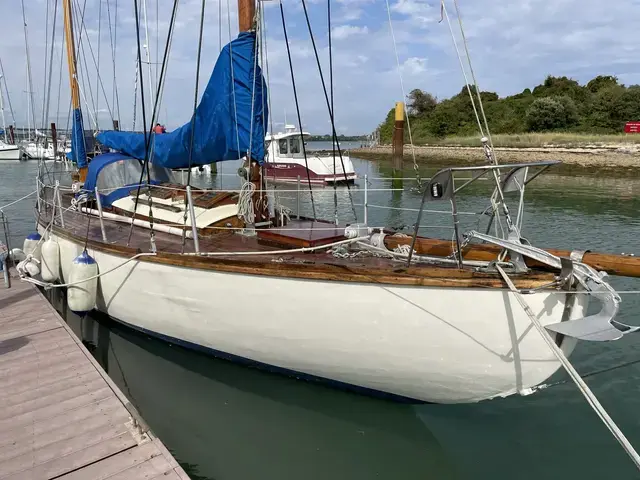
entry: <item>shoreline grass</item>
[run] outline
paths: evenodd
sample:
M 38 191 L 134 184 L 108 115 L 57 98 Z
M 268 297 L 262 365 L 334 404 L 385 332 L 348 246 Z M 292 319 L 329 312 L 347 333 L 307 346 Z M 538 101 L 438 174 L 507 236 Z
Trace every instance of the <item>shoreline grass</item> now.
M 569 148 L 615 146 L 626 144 L 640 145 L 640 134 L 591 134 L 569 133 L 551 133 L 496 134 L 492 136 L 494 147 L 517 148 L 531 148 L 555 146 Z M 427 146 L 447 146 L 476 147 L 481 146 L 479 136 L 453 136 L 440 139 L 432 139 L 420 144 Z

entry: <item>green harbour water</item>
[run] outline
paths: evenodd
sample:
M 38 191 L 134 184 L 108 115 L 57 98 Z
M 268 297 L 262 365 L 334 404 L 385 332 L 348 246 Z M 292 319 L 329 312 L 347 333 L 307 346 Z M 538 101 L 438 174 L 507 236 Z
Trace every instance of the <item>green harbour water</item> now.
M 183 349 L 136 332 L 97 312 L 82 319 L 67 310 L 63 298 L 56 294 L 51 301 L 193 479 L 237 480 L 494 479 L 640 479 L 640 474 L 570 381 L 526 397 L 514 396 L 473 405 L 406 405 L 368 397 L 257 370 Z M 523 234 L 536 246 L 640 254 L 640 178 L 610 177 L 599 175 L 557 175 L 552 170 L 533 181 L 528 190 Z M 313 189 L 318 215 L 332 219 L 337 205 L 339 215 L 352 222 L 350 196 L 361 219 L 365 173 L 368 182 L 369 224 L 405 227 L 415 222 L 415 212 L 400 211 L 396 208 L 418 208 L 420 199 L 411 180 L 405 180 L 405 192 L 393 192 L 389 164 L 353 159 L 361 178 L 348 191 L 345 187 Z M 640 449 L 640 363 L 591 377 L 586 381 L 633 444 Z M 640 335 L 631 335 L 612 343 L 580 343 L 570 360 L 582 374 L 640 359 Z M 37 161 L 0 163 L 0 207 L 35 190 Z M 10 220 L 13 246 L 20 246 L 25 235 L 34 230 L 34 197 L 5 210 Z M 484 209 L 491 188 L 488 182 L 477 182 L 458 203 L 461 211 L 472 213 Z M 226 188 L 238 186 L 235 162 L 220 166 L 217 176 L 194 175 L 194 183 Z M 451 238 L 450 217 L 428 212 L 423 219 L 423 234 Z M 640 294 L 623 294 L 619 321 L 640 325 Z M 278 200 L 295 211 L 297 193 L 295 184 L 278 186 Z M 640 279 L 612 278 L 612 284 L 621 291 L 640 291 Z M 463 230 L 474 228 L 479 220 L 477 214 L 462 216 Z M 310 212 L 310 195 L 304 189 L 301 195 L 302 214 Z M 567 380 L 567 375 L 559 371 L 551 381 Z M 426 177 L 434 172 L 425 165 L 421 172 Z M 414 176 L 409 165 L 405 177 Z

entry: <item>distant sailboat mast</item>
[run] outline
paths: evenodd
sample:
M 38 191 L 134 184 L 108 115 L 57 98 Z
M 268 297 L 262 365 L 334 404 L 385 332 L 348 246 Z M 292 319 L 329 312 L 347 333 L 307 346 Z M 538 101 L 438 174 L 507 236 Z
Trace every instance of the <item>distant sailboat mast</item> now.
M 3 131 L 4 141 L 6 143 L 8 143 L 6 129 L 6 125 L 4 111 L 4 102 L 2 89 L 0 87 L 0 115 L 1 113 Z M 4 76 L 0 73 L 0 86 Z
M 6 76 L 4 71 L 3 64 L 0 57 L 0 77 L 2 77 L 2 81 L 0 83 L 0 91 L 2 88 L 2 84 L 4 84 L 4 92 L 7 96 L 7 104 L 9 108 L 9 111 L 11 115 L 12 123 L 15 127 L 16 123 L 15 116 L 12 105 L 6 80 Z
M 33 98 L 32 99 L 33 91 L 33 86 L 31 70 L 30 55 L 28 37 L 28 33 L 26 17 L 24 4 L 24 0 L 21 0 L 24 36 L 25 42 L 26 66 L 27 80 L 26 78 L 27 86 L 26 88 L 27 92 L 27 109 L 28 131 L 29 139 L 31 139 L 31 123 L 33 123 L 35 129 L 35 114 Z

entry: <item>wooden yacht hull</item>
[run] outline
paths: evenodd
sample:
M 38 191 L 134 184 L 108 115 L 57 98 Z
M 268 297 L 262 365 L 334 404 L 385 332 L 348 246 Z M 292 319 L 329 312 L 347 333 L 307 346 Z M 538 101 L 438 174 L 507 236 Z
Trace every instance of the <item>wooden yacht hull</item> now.
M 124 323 L 166 339 L 228 357 L 374 391 L 422 401 L 445 403 L 474 402 L 523 391 L 548 379 L 560 366 L 512 294 L 501 288 L 477 288 L 449 286 L 421 286 L 318 279 L 314 274 L 305 278 L 289 278 L 280 274 L 249 274 L 204 267 L 206 261 L 187 267 L 158 258 L 148 257 L 127 264 L 101 277 L 99 281 L 97 308 Z M 584 316 L 589 296 L 547 291 L 527 296 L 527 301 L 543 325 Z M 63 280 L 68 281 L 73 259 L 83 251 L 83 243 L 55 230 L 51 235 L 60 245 Z M 89 252 L 96 260 L 101 272 L 116 268 L 130 257 L 113 249 L 96 247 L 89 243 Z M 577 342 L 569 337 L 562 339 L 561 347 L 568 356 Z M 565 308 L 568 302 L 573 302 L 573 308 Z

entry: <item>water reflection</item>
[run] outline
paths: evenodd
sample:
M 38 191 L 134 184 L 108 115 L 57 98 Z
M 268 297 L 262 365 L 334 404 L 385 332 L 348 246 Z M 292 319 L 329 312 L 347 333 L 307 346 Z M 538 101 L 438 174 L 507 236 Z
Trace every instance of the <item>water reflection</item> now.
M 361 479 L 546 478 L 634 478 L 627 459 L 571 385 L 561 385 L 526 398 L 517 397 L 475 405 L 442 406 L 438 405 L 409 406 L 390 403 L 262 372 L 204 356 L 143 336 L 99 315 L 81 319 L 67 312 L 68 321 L 108 372 L 195 479 Z M 549 172 L 530 184 L 523 232 L 535 245 L 568 248 L 586 248 L 607 252 L 638 252 L 637 233 L 640 229 L 640 179 L 559 176 Z M 637 365 L 589 379 L 589 383 L 634 445 L 640 442 L 637 387 L 640 382 L 640 369 Z M 417 213 L 394 210 L 401 207 L 418 208 L 420 199 L 415 191 L 391 192 L 391 175 L 385 164 L 354 160 L 358 173 L 368 175 L 369 203 L 387 208 L 369 208 L 370 225 L 413 225 Z M 571 360 L 582 373 L 637 359 L 640 354 L 637 338 L 630 336 L 612 344 L 580 343 Z M 0 165 L 0 206 L 35 189 L 36 162 Z M 8 209 L 15 241 L 20 242 L 34 227 L 32 201 Z M 225 188 L 238 188 L 237 166 L 231 162 L 221 165 L 216 176 L 194 175 L 194 183 Z M 477 182 L 460 201 L 460 211 L 478 212 L 485 208 L 491 184 Z M 340 186 L 337 190 L 339 215 L 350 218 L 350 193 L 362 220 L 363 178 L 349 191 Z M 333 187 L 313 190 L 322 216 L 331 219 L 335 208 Z M 638 322 L 639 295 L 624 295 L 619 320 L 633 324 Z M 295 209 L 297 193 L 291 185 L 277 186 L 283 202 Z M 640 279 L 612 278 L 613 285 L 621 290 L 640 290 Z M 450 226 L 449 216 L 427 213 L 422 224 Z M 462 216 L 463 229 L 477 228 L 476 216 Z M 450 229 L 427 229 L 428 234 L 450 238 Z M 311 211 L 307 192 L 301 194 L 303 213 Z M 64 312 L 64 302 L 55 297 L 56 306 Z M 68 175 L 62 171 L 57 177 L 68 182 Z M 426 177 L 435 171 L 427 168 L 421 173 Z M 443 203 L 436 209 L 449 210 Z M 408 168 L 405 177 L 414 176 Z

